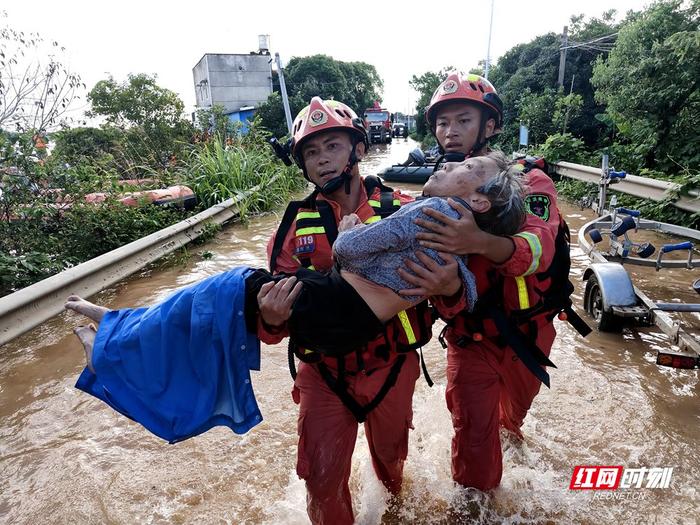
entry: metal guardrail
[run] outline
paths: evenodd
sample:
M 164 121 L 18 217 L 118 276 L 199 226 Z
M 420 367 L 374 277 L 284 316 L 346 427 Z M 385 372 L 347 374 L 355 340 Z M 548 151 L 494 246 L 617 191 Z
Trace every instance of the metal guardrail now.
M 35 327 L 61 312 L 66 298 L 69 294 L 76 294 L 87 297 L 104 289 L 169 253 L 197 238 L 209 223 L 222 224 L 239 214 L 239 203 L 253 192 L 261 191 L 259 185 L 187 219 L 36 283 L 0 299 L 0 346 Z
M 609 190 L 624 193 L 638 197 L 653 200 L 657 202 L 661 201 L 680 189 L 680 184 L 638 176 L 628 175 L 615 184 L 608 187 Z M 594 184 L 600 181 L 601 169 L 567 162 L 557 162 L 549 165 L 558 175 Z M 700 199 L 697 192 L 691 192 L 691 196 L 681 195 L 671 203 L 679 209 L 693 213 L 700 213 Z

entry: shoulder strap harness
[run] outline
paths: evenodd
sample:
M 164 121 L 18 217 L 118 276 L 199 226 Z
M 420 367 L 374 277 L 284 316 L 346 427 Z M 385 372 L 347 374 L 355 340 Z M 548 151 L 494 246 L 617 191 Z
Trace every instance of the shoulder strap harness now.
M 329 387 L 352 413 L 358 422 L 364 422 L 371 411 L 377 407 L 395 384 L 406 357 L 406 352 L 422 347 L 430 338 L 432 325 L 435 317 L 425 302 L 413 308 L 400 312 L 397 316 L 401 329 L 394 323 L 386 323 L 384 337 L 387 344 L 378 346 L 375 353 L 385 360 L 389 360 L 390 340 L 402 352 L 393 364 L 385 382 L 372 400 L 364 406 L 359 404 L 347 391 L 344 367 L 344 356 L 338 357 L 338 377 L 334 378 L 328 367 L 322 360 L 322 354 L 298 347 L 290 337 L 288 347 L 288 362 L 292 378 L 296 378 L 295 356 L 303 361 L 316 363 L 320 373 Z M 276 234 L 270 259 L 270 271 L 274 274 L 277 259 L 282 250 L 288 232 L 296 220 L 296 235 L 325 234 L 331 247 L 338 234 L 337 225 L 332 208 L 326 201 L 317 199 L 319 190 L 315 190 L 302 200 L 289 203 Z M 374 215 L 364 222 L 370 224 L 389 216 L 401 207 L 401 202 L 395 195 L 394 189 L 386 186 L 378 176 L 368 176 L 363 179 L 369 205 L 374 209 Z M 314 270 L 310 259 L 299 256 L 299 261 L 302 266 Z M 421 349 L 421 365 L 428 384 L 433 385 L 424 362 Z M 357 349 L 356 354 L 359 369 L 363 369 L 362 349 Z

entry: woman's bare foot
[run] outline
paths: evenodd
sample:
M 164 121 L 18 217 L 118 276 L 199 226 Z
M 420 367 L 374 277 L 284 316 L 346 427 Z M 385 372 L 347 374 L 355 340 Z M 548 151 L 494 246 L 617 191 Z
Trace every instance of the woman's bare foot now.
M 107 308 L 96 305 L 76 295 L 70 295 L 65 303 L 64 308 L 72 310 L 85 316 L 94 321 L 99 323 L 105 314 L 110 310 Z
M 88 369 L 93 373 L 95 373 L 92 362 L 93 347 L 96 334 L 96 327 L 92 324 L 85 326 L 80 326 L 74 329 L 74 333 L 80 340 L 84 347 L 86 362 Z

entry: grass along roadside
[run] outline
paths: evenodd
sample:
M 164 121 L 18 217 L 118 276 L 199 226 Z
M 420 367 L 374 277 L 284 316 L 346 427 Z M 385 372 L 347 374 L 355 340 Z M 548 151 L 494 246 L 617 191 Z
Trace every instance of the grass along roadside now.
M 286 203 L 292 193 L 304 186 L 305 182 L 296 169 L 286 167 L 276 161 L 264 141 L 250 139 L 246 142 L 238 141 L 226 147 L 217 140 L 193 146 L 187 159 L 175 175 L 178 182 L 191 186 L 200 201 L 197 209 L 187 212 L 177 207 L 145 205 L 140 207 L 127 207 L 112 198 L 98 205 L 76 203 L 59 214 L 45 200 L 37 199 L 21 206 L 21 220 L 0 220 L 0 296 L 6 295 L 83 262 L 171 225 L 185 218 L 258 185 L 265 190 L 250 195 L 240 204 L 241 220 L 247 220 L 249 215 L 272 210 Z

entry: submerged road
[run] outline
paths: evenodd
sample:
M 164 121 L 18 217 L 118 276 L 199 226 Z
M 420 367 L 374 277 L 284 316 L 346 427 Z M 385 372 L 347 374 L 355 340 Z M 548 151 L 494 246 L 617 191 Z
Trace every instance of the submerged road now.
M 624 331 L 623 336 L 594 333 L 585 339 L 557 320 L 559 334 L 552 352 L 552 388 L 541 391 L 524 426 L 525 443 L 515 443 L 504 433 L 504 473 L 502 486 L 488 496 L 453 487 L 449 463 L 452 429 L 445 403 L 445 353 L 435 339 L 423 351 L 435 385 L 432 389 L 420 378 L 414 400 L 414 418 L 401 507 L 387 512 L 387 493 L 375 478 L 362 430 L 356 445 L 351 482 L 358 523 L 669 523 L 697 523 L 700 507 L 697 484 L 700 467 L 700 396 L 697 371 L 674 370 L 655 366 L 655 350 L 669 343 L 655 327 Z M 62 314 L 3 347 L 0 353 L 0 522 L 21 524 L 52 523 L 307 523 L 304 486 L 295 473 L 297 409 L 291 398 L 285 345 L 263 346 L 262 370 L 252 377 L 264 421 L 243 437 L 221 427 L 177 445 L 168 445 L 72 386 L 84 365 L 82 349 L 70 330 L 83 321 L 76 315 Z M 230 225 L 204 246 L 189 249 L 193 256 L 182 265 L 162 269 L 155 266 L 95 296 L 94 301 L 113 308 L 145 305 L 161 299 L 174 289 L 236 265 L 265 266 L 265 245 L 281 217 L 272 214 L 251 220 L 248 225 Z M 620 465 L 626 468 L 673 467 L 669 489 L 630 488 L 613 491 L 568 490 L 576 465 Z M 635 283 L 657 300 L 697 302 L 690 287 L 698 272 L 677 270 L 660 273 L 644 270 L 635 273 Z M 376 146 L 361 167 L 364 174 L 376 173 L 381 166 L 404 160 L 414 143 L 401 139 L 388 146 Z M 582 304 L 580 279 L 589 259 L 573 246 L 571 279 L 577 283 L 575 303 Z M 593 215 L 563 203 L 561 207 L 573 233 Z M 685 314 L 681 321 L 700 326 L 697 314 Z M 206 261 L 199 254 L 206 249 L 215 255 Z M 417 194 L 421 187 L 405 185 L 404 190 Z

